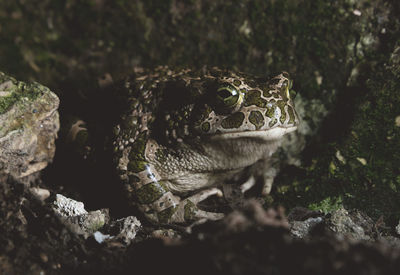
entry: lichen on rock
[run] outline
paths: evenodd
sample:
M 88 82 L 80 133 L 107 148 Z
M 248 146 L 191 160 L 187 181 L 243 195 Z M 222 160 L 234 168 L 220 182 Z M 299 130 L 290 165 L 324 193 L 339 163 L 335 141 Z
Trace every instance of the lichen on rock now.
M 55 151 L 55 141 L 59 127 L 59 115 L 57 111 L 59 104 L 59 100 L 57 96 L 46 87 L 36 82 L 30 83 L 26 83 L 15 79 L 0 72 L 0 177 L 10 177 L 18 181 L 23 181 L 29 176 L 33 180 L 35 173 L 45 168 L 48 163 L 52 161 Z

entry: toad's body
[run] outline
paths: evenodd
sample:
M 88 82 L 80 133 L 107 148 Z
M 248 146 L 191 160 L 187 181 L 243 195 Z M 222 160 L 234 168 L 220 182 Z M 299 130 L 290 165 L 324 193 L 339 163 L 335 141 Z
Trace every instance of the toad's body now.
M 206 212 L 197 208 L 197 203 L 212 195 L 222 195 L 217 186 L 260 160 L 268 158 L 276 150 L 283 135 L 295 130 L 299 122 L 289 92 L 291 82 L 285 72 L 269 80 L 217 69 L 195 71 L 187 70 L 173 71 L 165 67 L 161 67 L 153 71 L 140 73 L 125 81 L 123 91 L 128 93 L 129 107 L 116 129 L 115 147 L 119 172 L 126 185 L 128 193 L 147 217 L 152 221 L 158 223 L 176 223 L 192 221 L 202 218 L 215 219 L 220 218 L 221 214 Z

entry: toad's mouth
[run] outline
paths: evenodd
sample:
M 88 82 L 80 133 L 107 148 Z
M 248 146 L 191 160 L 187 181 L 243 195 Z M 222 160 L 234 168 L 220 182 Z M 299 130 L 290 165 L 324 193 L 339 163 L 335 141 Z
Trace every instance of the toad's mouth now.
M 263 130 L 248 131 L 234 132 L 215 134 L 210 138 L 218 140 L 225 139 L 246 138 L 259 138 L 268 141 L 272 140 L 276 140 L 280 138 L 284 135 L 291 132 L 295 131 L 297 128 L 297 126 L 294 126 L 290 127 L 276 127 L 271 129 Z

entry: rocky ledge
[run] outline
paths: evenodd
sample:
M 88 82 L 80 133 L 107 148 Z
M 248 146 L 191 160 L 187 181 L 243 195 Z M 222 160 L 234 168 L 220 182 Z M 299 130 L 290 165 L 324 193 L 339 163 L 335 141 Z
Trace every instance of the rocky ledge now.
M 21 82 L 0 72 L 0 178 L 3 179 L 10 177 L 17 181 L 24 182 L 30 181 L 36 178 L 39 171 L 46 167 L 49 162 L 51 162 L 55 153 L 55 141 L 59 127 L 59 115 L 57 111 L 59 104 L 59 100 L 57 96 L 46 87 L 36 82 L 30 83 Z

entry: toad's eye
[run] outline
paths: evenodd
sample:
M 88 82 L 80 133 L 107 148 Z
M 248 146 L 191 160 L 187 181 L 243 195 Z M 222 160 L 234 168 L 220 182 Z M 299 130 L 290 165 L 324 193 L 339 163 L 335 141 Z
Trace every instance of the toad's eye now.
M 226 107 L 233 107 L 237 105 L 239 101 L 240 96 L 240 92 L 235 89 L 234 87 L 230 86 L 223 86 L 217 90 L 217 99 Z

